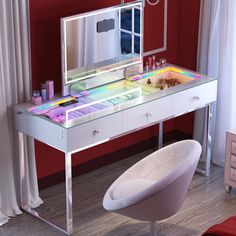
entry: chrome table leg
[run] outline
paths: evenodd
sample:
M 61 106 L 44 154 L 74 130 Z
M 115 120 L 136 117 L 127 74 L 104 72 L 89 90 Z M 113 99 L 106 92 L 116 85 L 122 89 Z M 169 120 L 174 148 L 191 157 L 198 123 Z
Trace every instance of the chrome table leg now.
M 210 176 L 211 162 L 211 157 L 212 139 L 211 133 L 212 129 L 212 103 L 205 107 L 205 114 L 206 128 L 204 129 L 205 135 L 204 134 L 205 140 L 204 138 L 205 146 L 203 145 L 204 146 L 206 150 L 204 151 L 203 149 L 203 153 L 206 153 L 205 168 L 204 170 L 197 168 L 196 172 L 203 175 L 208 176 L 206 177 Z
M 66 224 L 67 232 L 69 235 L 73 233 L 73 219 L 72 202 L 72 176 L 71 159 L 71 154 L 66 153 L 65 156 L 65 172 L 66 192 Z
M 162 148 L 163 146 L 163 122 L 160 122 L 159 125 L 159 130 L 158 145 L 158 149 Z
M 25 154 L 25 146 L 24 140 L 25 136 L 23 133 L 19 132 L 18 133 L 18 138 L 19 156 L 20 174 L 20 189 L 21 207 L 24 209 L 28 204 L 28 187 L 26 175 L 26 170 L 25 157 L 24 152 Z
M 25 141 L 26 135 L 18 131 L 19 158 L 20 168 L 20 182 L 21 206 L 22 210 L 23 210 L 33 216 L 43 221 L 64 233 L 70 236 L 73 232 L 73 223 L 72 200 L 72 177 L 71 158 L 71 154 L 65 153 L 65 168 L 66 200 L 66 229 L 57 225 L 51 221 L 48 217 L 44 216 L 40 213 L 37 212 L 37 210 L 33 209 L 29 206 L 29 198 L 28 200 L 29 186 L 26 176 L 28 167 L 26 163 L 25 156 Z

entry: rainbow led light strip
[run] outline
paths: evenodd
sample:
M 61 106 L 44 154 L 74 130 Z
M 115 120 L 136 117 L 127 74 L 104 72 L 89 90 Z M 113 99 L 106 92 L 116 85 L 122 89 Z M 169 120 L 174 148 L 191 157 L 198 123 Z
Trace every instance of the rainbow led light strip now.
M 60 100 L 50 103 L 42 104 L 44 105 L 35 106 L 31 108 L 28 109 L 28 111 L 33 113 L 35 114 L 39 114 L 43 111 L 45 112 L 50 109 L 55 107 L 61 104 L 75 99 L 75 97 L 71 97 L 67 98 Z
M 117 82 L 113 84 L 103 86 L 99 87 L 97 87 L 94 89 L 87 90 L 83 91 L 80 92 L 77 97 L 86 96 L 100 93 L 104 93 L 111 90 L 118 88 L 124 84 L 124 81 L 120 81 L 122 82 Z
M 104 93 L 110 90 L 120 87 L 123 83 L 124 82 L 120 82 L 113 84 L 104 86 L 89 90 L 90 91 L 84 90 L 86 91 L 81 91 L 78 95 L 60 100 L 50 103 L 42 104 L 44 105 L 35 106 L 31 108 L 28 109 L 28 111 L 33 113 L 35 114 L 39 114 L 44 113 L 51 109 L 52 108 L 54 108 L 59 105 L 66 102 L 77 99 L 80 97 L 85 96 L 91 95 L 93 94 Z
M 128 78 L 128 80 L 135 81 L 142 79 L 149 78 L 163 73 L 173 71 L 171 72 L 176 72 L 182 75 L 190 77 L 197 79 L 200 79 L 201 77 L 201 75 L 196 74 L 186 71 L 183 70 L 175 67 L 167 67 L 156 71 L 150 72 L 143 75 L 140 75 Z
M 66 122 L 70 121 L 69 120 L 69 113 L 74 112 L 72 111 L 77 111 L 90 106 L 101 103 L 105 101 L 109 101 L 108 100 L 122 96 L 129 95 L 127 94 L 137 93 L 138 95 L 138 99 L 142 98 L 141 97 L 141 88 L 134 88 L 134 89 L 117 94 L 110 96 L 109 97 L 98 100 L 82 105 L 78 107 L 72 108 L 68 110 L 64 111 L 66 112 Z

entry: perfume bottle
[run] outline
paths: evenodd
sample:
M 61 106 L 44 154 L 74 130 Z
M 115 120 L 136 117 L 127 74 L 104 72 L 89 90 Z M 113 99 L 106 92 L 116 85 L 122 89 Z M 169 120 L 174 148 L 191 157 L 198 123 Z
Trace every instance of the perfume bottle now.
M 153 65 L 153 61 L 151 56 L 149 57 L 148 58 L 148 62 L 149 70 L 151 70 Z
M 33 91 L 32 99 L 31 99 L 33 104 L 38 105 L 42 103 L 42 96 L 41 98 L 39 90 L 34 89 L 36 90 Z
M 40 95 L 40 94 L 39 90 L 35 89 L 34 91 L 33 89 L 33 97 L 39 97 Z
M 47 84 L 43 83 L 41 85 L 41 92 L 42 100 L 43 102 L 47 100 L 46 86 L 46 85 Z
M 152 69 L 155 70 L 156 68 L 156 58 L 154 54 L 152 57 Z
M 145 70 L 146 72 L 149 71 L 149 65 L 148 61 L 146 61 L 145 66 Z
M 161 58 L 163 59 L 160 59 L 161 65 L 164 66 L 166 64 L 167 60 L 165 58 Z
M 160 68 L 161 67 L 161 63 L 162 62 L 158 61 L 156 63 L 156 68 Z
M 46 82 L 46 86 L 47 100 L 52 100 L 54 97 L 54 82 L 50 80 L 47 80 Z

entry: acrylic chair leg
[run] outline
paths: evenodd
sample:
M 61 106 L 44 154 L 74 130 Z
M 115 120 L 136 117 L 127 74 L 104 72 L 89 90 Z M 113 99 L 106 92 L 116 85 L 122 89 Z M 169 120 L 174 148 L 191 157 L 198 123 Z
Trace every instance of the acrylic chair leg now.
M 151 222 L 150 223 L 150 236 L 157 236 L 156 227 L 156 223 L 157 222 L 153 221 Z
M 160 122 L 159 125 L 159 134 L 158 145 L 158 149 L 161 149 L 163 146 L 163 122 Z

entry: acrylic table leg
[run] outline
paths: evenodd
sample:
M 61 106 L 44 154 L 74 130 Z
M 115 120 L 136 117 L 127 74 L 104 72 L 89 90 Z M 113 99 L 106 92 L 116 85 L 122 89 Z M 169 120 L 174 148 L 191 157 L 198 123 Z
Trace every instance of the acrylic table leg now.
M 211 157 L 212 139 L 211 133 L 212 129 L 212 103 L 205 107 L 205 120 L 206 124 L 204 134 L 204 139 L 205 145 L 202 146 L 206 149 L 201 152 L 204 153 L 205 153 L 206 157 L 205 164 L 205 168 L 204 170 L 197 168 L 196 171 L 198 173 L 208 177 L 209 175 L 210 177 L 211 161 Z
M 72 176 L 71 159 L 71 154 L 65 153 L 65 170 L 66 194 L 66 230 L 68 234 L 69 235 L 73 233 L 73 219 L 72 202 Z
M 205 108 L 206 110 L 206 119 L 207 123 L 206 132 L 206 146 L 205 144 L 206 152 L 206 159 L 205 170 L 205 174 L 206 176 L 210 176 L 211 158 L 212 139 L 211 133 L 212 127 L 212 104 L 210 104 Z
M 25 155 L 24 154 L 25 150 L 24 144 L 25 146 L 24 141 L 25 136 L 23 133 L 19 132 L 18 133 L 18 138 L 19 152 L 19 156 L 20 174 L 20 191 L 21 197 L 20 195 L 21 201 L 21 206 L 23 209 L 27 206 L 28 202 L 28 191 L 26 173 Z
M 158 149 L 162 148 L 163 146 L 163 122 L 160 122 L 159 125 L 159 132 L 158 145 Z

